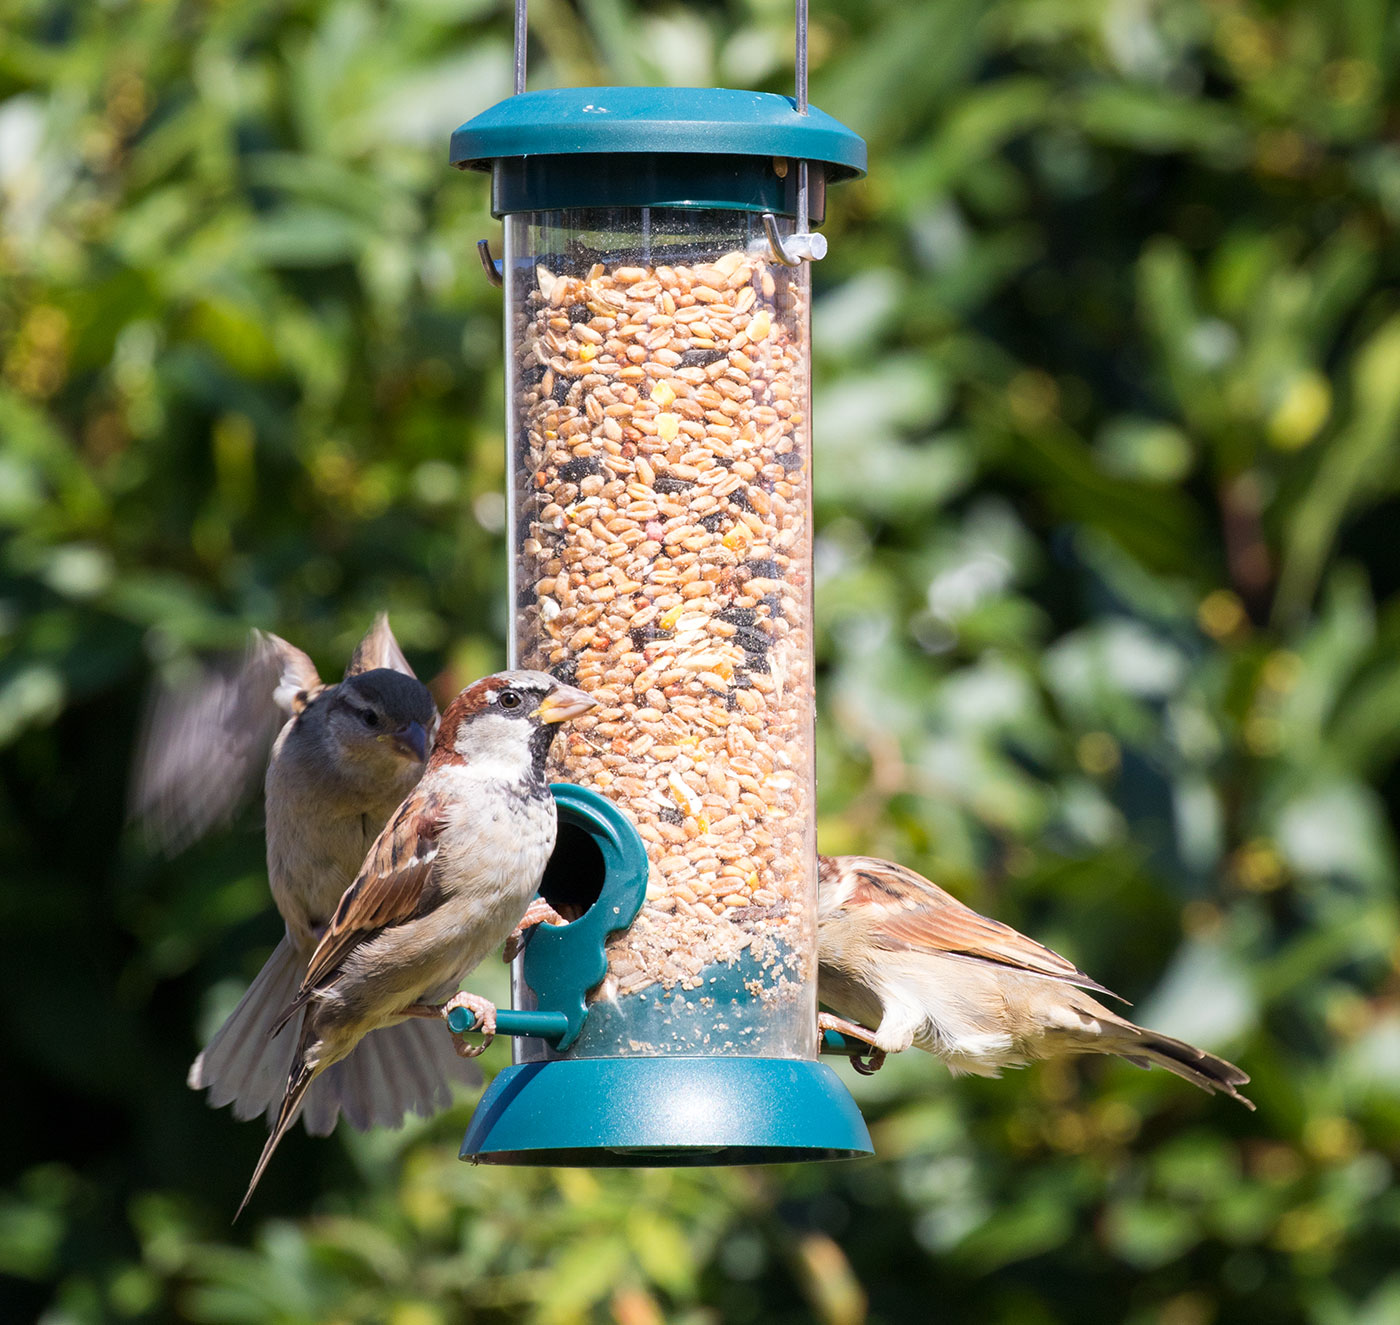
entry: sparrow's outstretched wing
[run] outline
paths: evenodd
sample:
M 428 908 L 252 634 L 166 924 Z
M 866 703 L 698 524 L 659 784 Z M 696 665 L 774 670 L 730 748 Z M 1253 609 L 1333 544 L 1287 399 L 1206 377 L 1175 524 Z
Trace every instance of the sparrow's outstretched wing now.
M 918 950 L 944 953 L 985 961 L 1060 980 L 1119 998 L 1066 959 L 1007 925 L 977 913 L 926 878 L 898 864 L 869 857 L 820 858 L 823 871 L 844 873 L 849 889 L 846 906 L 860 910 L 871 926 L 876 943 L 887 951 Z
M 274 737 L 293 709 L 293 697 L 315 691 L 321 683 L 307 655 L 277 637 L 255 631 L 244 658 L 236 665 L 206 666 L 182 681 L 157 687 L 150 698 L 133 768 L 130 816 L 142 825 L 151 844 L 169 854 L 175 854 L 230 818 L 260 784 Z
M 347 666 L 345 673 L 346 678 L 368 671 L 381 668 L 394 670 L 414 679 L 415 674 L 402 651 L 389 625 L 387 614 L 381 612 L 376 617 L 370 629 L 357 646 Z

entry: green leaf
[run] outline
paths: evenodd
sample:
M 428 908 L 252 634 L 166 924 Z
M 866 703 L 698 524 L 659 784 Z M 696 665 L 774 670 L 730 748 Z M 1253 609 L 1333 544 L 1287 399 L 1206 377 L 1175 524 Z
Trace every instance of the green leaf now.
M 1351 373 L 1351 406 L 1347 420 L 1320 461 L 1317 474 L 1290 522 L 1288 549 L 1281 568 L 1275 611 L 1281 621 L 1295 620 L 1310 601 L 1322 572 L 1324 561 L 1349 510 L 1378 486 L 1378 481 L 1393 462 L 1400 444 L 1400 315 L 1383 323 L 1358 351 Z

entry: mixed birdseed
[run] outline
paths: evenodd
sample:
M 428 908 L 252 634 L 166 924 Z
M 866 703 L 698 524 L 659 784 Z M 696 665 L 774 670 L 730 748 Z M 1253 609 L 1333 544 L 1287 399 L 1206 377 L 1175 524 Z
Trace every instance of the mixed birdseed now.
M 811 745 L 813 718 L 810 629 L 810 491 L 806 274 L 737 249 L 709 261 L 658 265 L 552 264 L 514 282 L 512 424 L 517 452 L 515 657 L 585 688 L 601 705 L 555 744 L 556 777 L 597 788 L 628 811 L 647 846 L 652 869 L 647 901 L 636 923 L 609 948 L 608 994 L 631 995 L 655 986 L 702 992 L 717 964 L 760 970 L 749 991 L 769 1002 L 786 999 L 810 1019 L 801 991 L 813 980 Z

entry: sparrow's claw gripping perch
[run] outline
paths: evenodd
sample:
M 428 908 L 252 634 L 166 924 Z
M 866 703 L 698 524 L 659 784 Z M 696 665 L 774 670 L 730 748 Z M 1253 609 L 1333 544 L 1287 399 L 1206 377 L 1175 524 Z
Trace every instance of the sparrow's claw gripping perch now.
M 523 948 L 527 931 L 542 923 L 554 926 L 570 923 L 542 898 L 536 898 L 530 905 L 519 923 L 506 940 L 503 951 L 503 961 L 508 964 L 513 961 Z
M 834 1031 L 876 1047 L 875 1032 L 848 1020 L 827 1012 L 819 1012 L 817 1020 L 819 1032 Z
M 871 1051 L 868 1055 L 852 1054 L 850 1060 L 852 1067 L 862 1075 L 871 1076 L 884 1065 L 886 1054 L 876 1046 L 871 1031 L 852 1022 L 821 1011 L 818 1015 L 818 1029 L 822 1032 L 831 1030 L 871 1045 Z
M 476 1020 L 475 1025 L 467 1032 L 450 1031 L 457 1053 L 464 1058 L 477 1057 L 492 1043 L 496 1032 L 497 1009 L 495 1005 L 483 997 L 464 991 L 450 998 L 439 1010 L 444 1022 L 455 1009 L 463 1008 L 471 1012 Z M 480 1044 L 470 1044 L 464 1039 L 465 1034 L 480 1032 L 484 1038 Z

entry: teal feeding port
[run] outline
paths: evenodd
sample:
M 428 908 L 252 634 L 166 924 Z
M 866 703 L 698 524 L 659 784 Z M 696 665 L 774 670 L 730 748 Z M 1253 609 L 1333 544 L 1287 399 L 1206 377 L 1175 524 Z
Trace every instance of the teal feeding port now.
M 503 260 L 484 259 L 505 290 L 512 665 L 544 669 L 590 692 L 599 705 L 560 737 L 552 760 L 561 836 L 540 892 L 573 923 L 533 931 L 513 970 L 513 1009 L 499 1013 L 515 1054 L 478 1106 L 461 1155 L 479 1162 L 610 1165 L 699 1165 L 849 1157 L 870 1152 L 868 1132 L 846 1088 L 818 1057 L 812 577 L 810 263 L 826 251 L 820 233 L 828 184 L 863 174 L 866 149 L 857 135 L 806 104 L 802 77 L 797 99 L 724 89 L 594 88 L 522 93 L 472 119 L 452 136 L 453 164 L 491 172 L 493 211 L 505 220 Z

